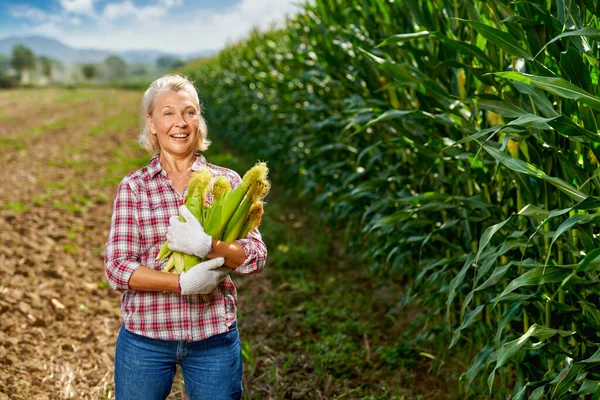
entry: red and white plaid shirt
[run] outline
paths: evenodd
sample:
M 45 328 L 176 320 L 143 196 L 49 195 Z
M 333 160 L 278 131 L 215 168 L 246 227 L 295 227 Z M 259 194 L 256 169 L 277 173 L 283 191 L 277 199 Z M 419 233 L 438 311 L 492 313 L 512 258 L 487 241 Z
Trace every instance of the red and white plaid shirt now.
M 126 329 L 137 334 L 158 339 L 196 341 L 228 331 L 228 327 L 236 320 L 237 296 L 235 286 L 229 276 L 209 294 L 184 296 L 176 293 L 135 290 L 129 288 L 128 282 L 134 271 L 142 265 L 160 271 L 166 262 L 154 260 L 165 240 L 170 217 L 178 215 L 179 206 L 183 204 L 186 188 L 183 197 L 175 188 L 160 164 L 157 155 L 152 158 L 147 166 L 128 175 L 121 181 L 115 198 L 110 230 L 105 253 L 105 273 L 110 286 L 116 290 L 124 290 L 121 308 L 122 316 Z M 245 276 L 261 270 L 266 262 L 267 250 L 258 229 L 249 233 L 245 239 L 237 240 L 246 253 L 246 260 L 234 271 Z M 233 189 L 241 183 L 241 177 L 234 171 L 208 163 L 202 155 L 198 154 L 191 170 L 196 171 L 203 167 L 208 167 L 213 176 L 227 176 Z

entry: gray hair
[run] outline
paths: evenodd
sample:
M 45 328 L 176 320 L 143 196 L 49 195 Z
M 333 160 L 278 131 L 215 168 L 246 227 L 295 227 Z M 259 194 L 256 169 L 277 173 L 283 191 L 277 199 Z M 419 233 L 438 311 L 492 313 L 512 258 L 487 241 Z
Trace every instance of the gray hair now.
M 172 74 L 167 74 L 155 80 L 150 85 L 143 95 L 140 106 L 140 112 L 141 132 L 138 139 L 139 144 L 147 150 L 152 155 L 156 154 L 160 149 L 158 139 L 150 131 L 146 116 L 152 114 L 156 99 L 160 95 L 169 91 L 183 91 L 189 94 L 195 102 L 198 107 L 199 113 L 199 124 L 197 149 L 204 152 L 209 146 L 211 142 L 207 138 L 208 130 L 206 121 L 203 116 L 202 110 L 197 91 L 192 81 L 188 78 L 180 75 Z

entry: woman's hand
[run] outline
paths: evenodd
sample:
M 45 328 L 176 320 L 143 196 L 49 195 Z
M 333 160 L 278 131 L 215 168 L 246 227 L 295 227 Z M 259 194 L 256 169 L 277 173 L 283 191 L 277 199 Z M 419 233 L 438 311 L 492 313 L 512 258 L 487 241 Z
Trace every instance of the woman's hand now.
M 179 284 L 182 295 L 207 294 L 213 291 L 227 275 L 231 271 L 228 267 L 223 267 L 224 259 L 219 257 L 198 264 L 187 271 L 179 275 Z
M 167 231 L 166 237 L 169 243 L 168 248 L 173 251 L 177 251 L 200 257 L 205 257 L 211 251 L 212 245 L 212 239 L 209 235 L 205 233 L 204 229 L 200 223 L 188 209 L 184 204 L 179 209 L 180 215 L 184 217 L 185 222 L 181 222 L 176 216 L 170 218 L 170 225 Z

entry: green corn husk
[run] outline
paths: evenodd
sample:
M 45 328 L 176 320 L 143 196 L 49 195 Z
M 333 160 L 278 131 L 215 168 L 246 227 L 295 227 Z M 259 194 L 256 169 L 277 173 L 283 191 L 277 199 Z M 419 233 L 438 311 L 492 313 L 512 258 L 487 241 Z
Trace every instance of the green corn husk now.
M 267 182 L 268 169 L 265 163 L 258 163 L 244 174 L 241 184 L 230 193 L 226 198 L 222 213 L 220 225 L 226 227 L 245 197 L 253 183 L 260 181 Z
M 213 189 L 214 201 L 206 218 L 205 223 L 205 230 L 212 238 L 221 238 L 225 227 L 219 223 L 222 219 L 222 210 L 225 199 L 232 191 L 229 180 L 225 176 L 221 176 L 215 179 Z
M 258 227 L 260 224 L 264 210 L 263 209 L 263 202 L 259 201 L 252 204 L 248 213 L 248 215 L 243 225 L 239 234 L 239 238 L 243 238 L 252 230 Z
M 224 176 L 216 177 L 212 183 L 212 173 L 205 168 L 193 174 L 189 184 L 185 204 L 190 211 L 200 222 L 208 234 L 215 239 L 226 241 L 232 241 L 245 237 L 250 230 L 256 228 L 260 223 L 263 211 L 263 205 L 262 200 L 270 190 L 270 184 L 267 179 L 268 169 L 265 163 L 258 163 L 245 173 L 239 186 L 233 190 L 228 179 Z M 163 269 L 164 272 L 181 273 L 189 269 L 203 260 L 198 257 L 178 252 L 173 252 L 168 249 L 168 241 L 165 241 L 158 254 L 156 260 L 169 258 Z M 207 206 L 207 198 L 211 191 L 214 199 L 211 207 Z M 183 217 L 179 216 L 180 220 L 184 221 Z

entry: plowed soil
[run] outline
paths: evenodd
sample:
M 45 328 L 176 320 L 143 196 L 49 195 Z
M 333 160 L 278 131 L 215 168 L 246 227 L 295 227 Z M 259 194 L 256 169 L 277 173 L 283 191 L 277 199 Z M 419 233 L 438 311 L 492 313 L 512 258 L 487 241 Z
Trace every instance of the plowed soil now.
M 116 154 L 137 157 L 144 155 L 127 143 L 135 139 L 136 104 L 140 97 L 138 93 L 118 91 L 75 91 L 49 90 L 0 91 L 0 205 L 0 373 L 0 397 L 15 399 L 103 398 L 111 392 L 115 335 L 120 324 L 120 295 L 107 287 L 103 273 L 103 251 L 111 216 L 114 187 L 107 179 Z M 124 120 L 125 130 L 118 130 L 106 123 L 116 120 L 126 110 L 133 118 Z

